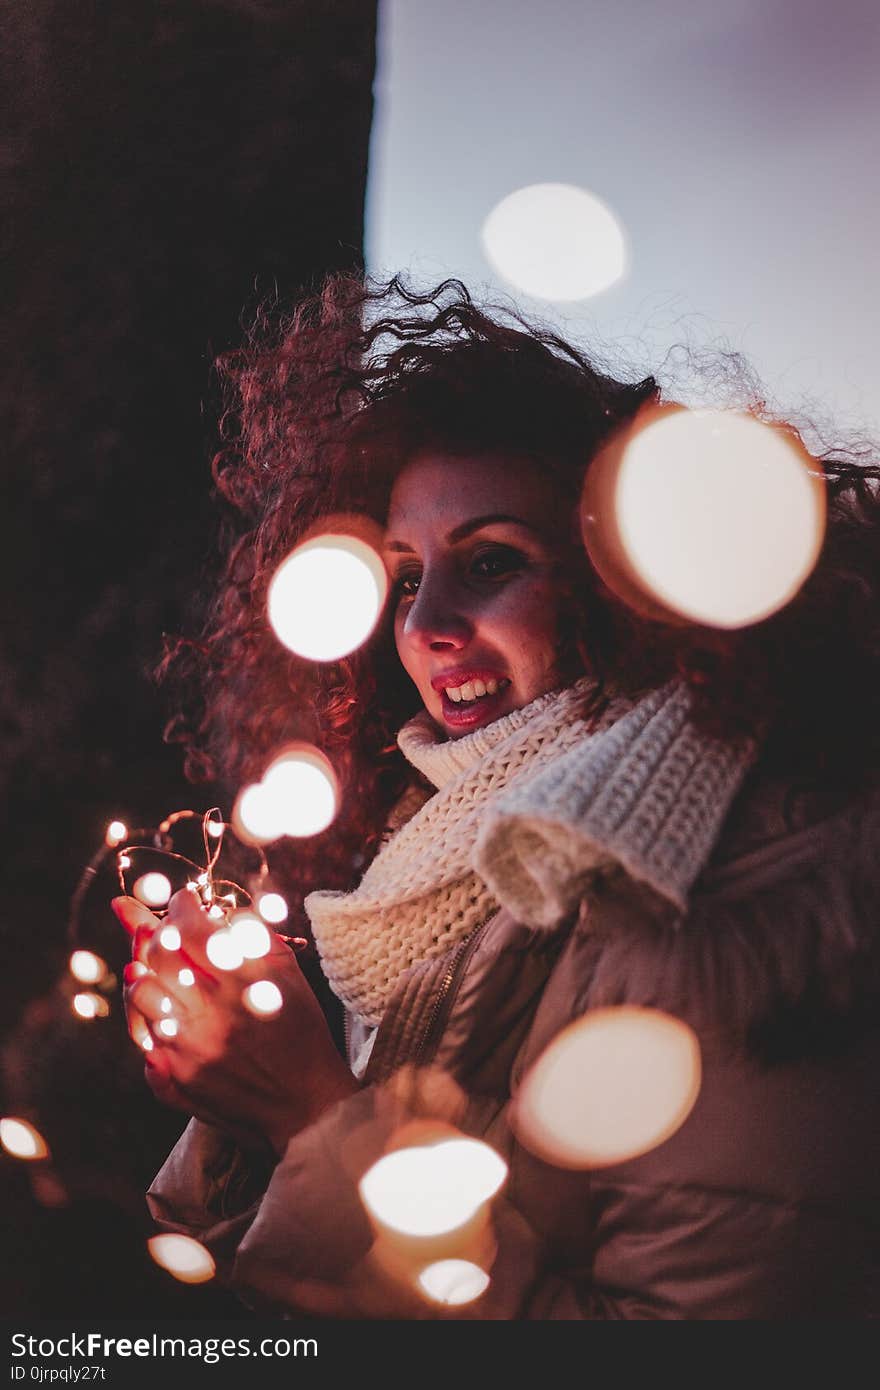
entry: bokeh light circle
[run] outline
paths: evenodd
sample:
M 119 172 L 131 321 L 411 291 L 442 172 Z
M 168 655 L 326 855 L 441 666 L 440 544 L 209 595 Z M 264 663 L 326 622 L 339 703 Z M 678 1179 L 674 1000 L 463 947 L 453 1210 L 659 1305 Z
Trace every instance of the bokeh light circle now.
M 74 995 L 72 1003 L 73 1011 L 80 1017 L 84 1019 L 93 1019 L 99 1017 L 107 1017 L 109 1013 L 109 1003 L 102 996 L 90 991 L 84 991 Z
M 332 823 L 338 809 L 338 784 L 331 763 L 319 750 L 309 745 L 296 745 L 279 754 L 265 771 L 261 782 L 249 785 L 240 793 L 232 816 L 237 832 L 244 839 L 257 843 L 269 843 L 282 837 L 303 838 L 319 834 Z
M 214 1276 L 215 1262 L 209 1251 L 193 1238 L 180 1234 L 161 1234 L 150 1238 L 147 1242 L 148 1251 L 155 1262 L 181 1282 L 194 1284 L 206 1282 Z
M 281 894 L 274 892 L 268 892 L 260 895 L 257 904 L 258 911 L 264 920 L 273 924 L 278 924 L 286 920 L 289 914 L 288 904 Z
M 133 895 L 146 905 L 150 907 L 161 907 L 167 905 L 172 893 L 172 884 L 165 874 L 155 871 L 150 871 L 137 879 L 133 887 Z
M 264 923 L 254 915 L 243 913 L 232 920 L 228 929 L 232 940 L 244 959 L 254 960 L 259 959 L 268 954 L 272 946 L 272 935 Z
M 372 547 L 356 536 L 326 534 L 299 545 L 278 567 L 270 584 L 267 601 L 269 621 L 279 640 L 290 650 L 302 657 L 321 662 L 339 659 L 359 647 L 372 632 L 383 606 L 387 590 L 387 575 L 382 559 Z
M 553 301 L 572 301 L 587 299 L 609 288 L 623 276 L 628 260 L 623 232 L 613 212 L 599 198 L 581 187 L 559 183 L 541 183 L 520 188 L 502 199 L 489 214 L 482 229 L 482 246 L 491 265 L 506 281 L 532 295 Z
M 758 622 L 782 608 L 797 592 L 816 564 L 824 534 L 826 502 L 822 472 L 793 435 L 739 412 L 664 406 L 645 409 L 631 427 L 601 450 L 587 471 L 582 512 L 585 545 L 608 587 L 648 616 L 732 629 Z
M 507 1167 L 502 1158 L 488 1145 L 474 1139 L 454 1138 L 431 1144 L 398 1149 L 378 1160 L 361 1179 L 359 1190 L 364 1204 L 377 1220 L 394 1231 L 407 1236 L 437 1236 L 454 1230 L 470 1218 L 480 1206 L 495 1194 L 506 1178 Z
M 218 969 L 225 972 L 230 972 L 236 970 L 243 964 L 244 958 L 239 945 L 234 939 L 231 930 L 227 927 L 218 929 L 208 939 L 204 948 L 210 962 Z
M 105 961 L 93 952 L 83 949 L 76 949 L 72 953 L 69 960 L 69 971 L 80 982 L 86 984 L 95 984 L 102 980 L 107 973 L 107 966 Z
M 257 1016 L 267 1017 L 276 1014 L 281 1008 L 283 1004 L 283 997 L 279 988 L 272 980 L 260 980 L 253 983 L 243 991 L 242 999 L 246 1007 Z
M 16 1117 L 7 1116 L 0 1119 L 0 1145 L 10 1156 L 27 1161 L 39 1160 L 47 1157 L 49 1152 L 46 1142 L 37 1129 L 26 1120 Z
M 460 1306 L 473 1301 L 484 1293 L 490 1282 L 489 1275 L 479 1266 L 470 1261 L 459 1259 L 448 1259 L 434 1262 L 423 1269 L 418 1278 L 419 1287 L 434 1302 L 450 1306 Z
M 516 1099 L 512 1123 L 520 1143 L 544 1160 L 564 1168 L 597 1168 L 639 1156 L 668 1138 L 685 1121 L 699 1093 L 701 1070 L 700 1048 L 695 1033 L 681 1020 L 658 1010 L 631 1006 L 592 1010 L 556 1036 L 527 1074 Z

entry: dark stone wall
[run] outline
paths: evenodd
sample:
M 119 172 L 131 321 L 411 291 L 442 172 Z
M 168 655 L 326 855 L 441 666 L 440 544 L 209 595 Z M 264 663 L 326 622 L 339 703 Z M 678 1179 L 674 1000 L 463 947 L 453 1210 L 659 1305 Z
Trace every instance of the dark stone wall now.
M 360 265 L 375 53 L 375 0 L 195 0 L 113 5 L 71 0 L 10 0 L 4 5 L 3 164 L 8 221 L 4 295 L 8 341 L 3 374 L 3 617 L 0 635 L 1 799 L 5 850 L 0 1025 L 7 1042 L 5 1113 L 35 1096 L 67 1198 L 45 1189 L 37 1201 L 26 1168 L 0 1154 L 0 1196 L 6 1248 L 0 1284 L 4 1312 L 62 1316 L 89 1312 L 191 1314 L 227 1305 L 219 1293 L 175 1285 L 145 1260 L 142 1186 L 181 1124 L 148 1097 L 118 1017 L 81 1025 L 53 988 L 64 966 L 67 901 L 109 818 L 150 825 L 178 806 L 211 804 L 211 790 L 186 787 L 177 751 L 162 744 L 163 712 L 149 677 L 164 632 L 185 626 L 214 534 L 208 467 L 215 427 L 209 365 L 217 352 L 238 342 L 242 311 L 273 289 L 288 300 L 331 268 Z M 92 894 L 83 923 L 96 948 L 120 966 L 127 947 L 104 902 Z

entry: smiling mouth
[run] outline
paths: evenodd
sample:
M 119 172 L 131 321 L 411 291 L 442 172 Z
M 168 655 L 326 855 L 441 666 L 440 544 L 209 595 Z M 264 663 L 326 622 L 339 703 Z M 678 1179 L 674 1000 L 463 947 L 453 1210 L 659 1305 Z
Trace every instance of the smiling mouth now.
M 445 688 L 440 692 L 443 718 L 448 727 L 456 729 L 469 729 L 490 721 L 496 717 L 510 687 L 510 680 L 497 682 L 497 688 L 491 692 L 484 686 L 486 693 L 478 694 L 473 689 L 473 683 L 467 683 L 463 686 L 455 688 L 451 697 Z

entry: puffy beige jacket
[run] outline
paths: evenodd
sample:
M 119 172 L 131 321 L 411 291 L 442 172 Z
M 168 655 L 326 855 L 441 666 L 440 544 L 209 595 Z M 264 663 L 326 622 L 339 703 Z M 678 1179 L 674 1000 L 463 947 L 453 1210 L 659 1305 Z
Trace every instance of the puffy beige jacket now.
M 415 967 L 402 980 L 382 1022 L 362 1090 L 292 1139 L 284 1157 L 272 1170 L 244 1157 L 218 1132 L 193 1120 L 155 1181 L 148 1200 L 159 1224 L 196 1235 L 211 1247 L 230 1286 L 258 1311 L 315 1311 L 351 1318 L 444 1317 L 563 1319 L 700 1319 L 859 1318 L 880 1316 L 880 1059 L 878 935 L 880 931 L 880 822 L 875 803 L 863 803 L 818 821 L 785 822 L 782 791 L 753 776 L 733 807 L 684 919 L 618 871 L 595 881 L 576 915 L 549 931 L 531 930 L 501 911 L 447 957 Z M 590 1009 L 621 1002 L 657 1007 L 683 1018 L 697 1031 L 702 1051 L 702 1086 L 694 1108 L 676 1134 L 640 1158 L 589 1173 L 565 1171 L 538 1160 L 514 1140 L 507 1124 L 508 1105 L 529 1068 L 561 1028 Z M 426 1303 L 383 1259 L 357 1193 L 357 1179 L 384 1151 L 405 1114 L 404 1092 L 422 1115 L 431 1111 L 433 1093 L 400 1068 L 438 1066 L 464 1092 L 464 1109 L 453 1116 L 460 1128 L 495 1145 L 509 1163 L 509 1179 L 493 1206 L 494 1256 L 487 1293 L 467 1306 L 449 1309 Z

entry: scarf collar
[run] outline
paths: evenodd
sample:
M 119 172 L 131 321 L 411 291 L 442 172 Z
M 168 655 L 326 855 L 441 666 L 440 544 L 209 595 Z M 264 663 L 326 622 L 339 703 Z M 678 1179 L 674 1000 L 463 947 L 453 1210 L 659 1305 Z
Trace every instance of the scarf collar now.
M 618 696 L 592 729 L 581 718 L 592 683 L 587 678 L 564 690 L 552 692 L 459 740 L 446 740 L 425 712 L 403 727 L 397 740 L 405 756 L 438 789 L 380 850 L 353 893 L 317 892 L 304 900 L 325 974 L 344 1005 L 367 1022 L 377 1023 L 399 978 L 412 964 L 441 956 L 502 906 L 530 927 L 549 929 L 573 911 L 595 873 L 616 864 L 683 911 L 690 888 L 710 854 L 726 812 L 755 754 L 754 744 L 735 747 L 697 732 L 690 720 L 690 695 L 681 682 L 673 682 L 634 701 Z

